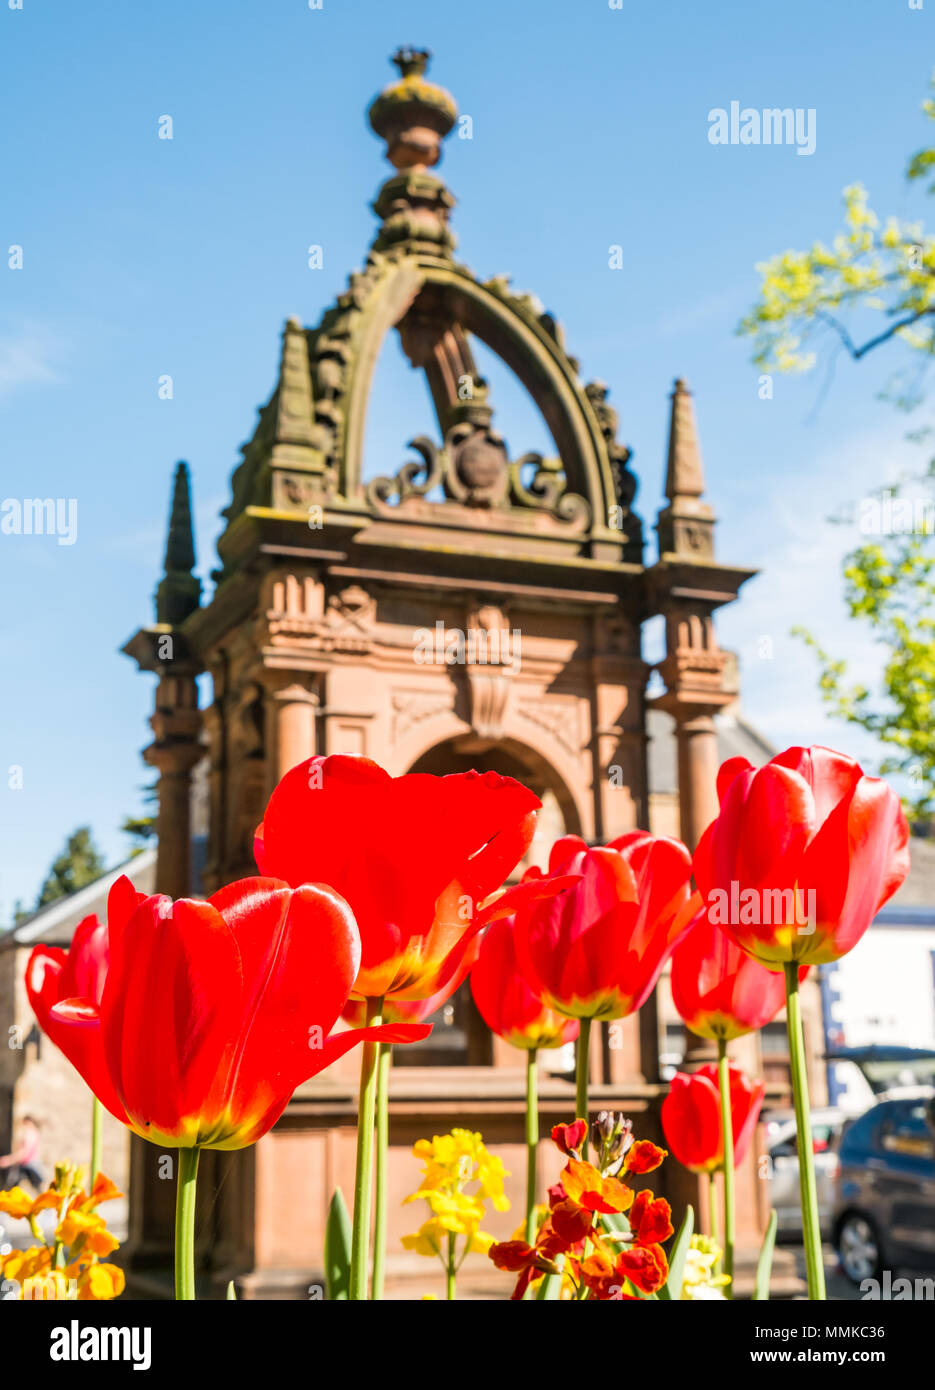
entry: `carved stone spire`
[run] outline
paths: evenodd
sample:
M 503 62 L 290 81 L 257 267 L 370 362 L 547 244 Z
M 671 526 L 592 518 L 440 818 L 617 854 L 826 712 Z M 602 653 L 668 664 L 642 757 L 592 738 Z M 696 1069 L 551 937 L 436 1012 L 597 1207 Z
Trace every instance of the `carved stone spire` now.
M 704 477 L 692 396 L 684 380 L 680 378 L 675 381 L 672 394 L 665 494 L 669 504 L 659 512 L 657 524 L 660 556 L 672 555 L 711 560 L 714 556 L 714 514 L 711 506 L 701 500 L 704 489 Z
M 315 434 L 312 388 L 307 341 L 304 329 L 298 318 L 292 317 L 286 321 L 283 334 L 279 382 L 276 397 L 275 442 L 315 447 Z
M 428 51 L 407 46 L 399 49 L 392 60 L 401 73 L 400 79 L 383 90 L 371 104 L 368 115 L 372 130 L 387 142 L 386 157 L 398 172 L 383 185 L 372 207 L 383 223 L 374 246 L 379 251 L 402 243 L 448 253 L 455 245 L 447 223 L 455 201 L 443 182 L 429 172 L 441 159 L 441 142 L 457 121 L 457 107 L 450 93 L 424 78 L 431 55 Z
M 156 591 L 156 614 L 158 623 L 174 625 L 180 623 L 200 606 L 201 582 L 192 572 L 195 564 L 195 552 L 191 513 L 189 474 L 187 463 L 180 461 L 175 470 L 164 564 L 164 574 Z

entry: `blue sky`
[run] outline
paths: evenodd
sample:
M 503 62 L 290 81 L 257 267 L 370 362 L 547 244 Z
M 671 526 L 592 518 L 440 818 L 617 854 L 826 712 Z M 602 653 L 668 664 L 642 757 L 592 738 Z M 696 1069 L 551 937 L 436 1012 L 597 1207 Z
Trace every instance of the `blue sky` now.
M 441 171 L 460 202 L 454 217 L 460 257 L 483 277 L 507 271 L 560 318 L 584 376 L 607 381 L 641 482 L 637 502 L 650 534 L 662 487 L 668 391 L 681 373 L 694 389 L 721 558 L 764 571 L 720 622 L 721 641 L 741 653 L 747 715 L 778 743 L 821 740 L 872 755 L 872 748 L 823 719 L 811 660 L 787 631 L 803 619 L 862 673 L 874 671 L 874 650 L 843 620 L 838 557 L 856 539 L 823 518 L 917 457 L 902 439 L 908 422 L 876 397 L 899 353 L 799 379 L 778 378 L 772 401 L 760 401 L 747 343 L 733 329 L 756 293 L 755 263 L 774 251 L 831 236 L 840 224 L 840 188 L 861 178 L 880 212 L 925 216 L 926 197 L 903 180 L 906 157 L 930 138 L 920 107 L 934 60 L 933 4 L 913 11 L 905 0 L 784 0 L 783 6 L 624 0 L 619 11 L 602 0 L 477 0 L 469 7 L 417 0 L 326 0 L 315 10 L 304 0 L 168 0 L 149 6 L 94 0 L 23 0 L 23 10 L 0 9 L 0 97 L 4 131 L 0 209 L 0 409 L 3 419 L 0 497 L 76 497 L 79 534 L 71 547 L 47 537 L 0 535 L 0 806 L 0 923 L 17 897 L 32 901 L 49 862 L 72 827 L 89 822 L 111 862 L 122 857 L 121 816 L 138 808 L 152 686 L 117 649 L 152 614 L 172 466 L 183 457 L 193 466 L 200 573 L 208 575 L 231 470 L 273 383 L 282 321 L 292 313 L 312 324 L 363 258 L 375 227 L 369 204 L 388 169 L 363 114 L 374 93 L 394 76 L 386 58 L 403 41 L 433 49 L 432 77 L 450 89 L 474 124 L 473 140 L 449 139 Z M 736 100 L 745 106 L 815 108 L 818 148 L 809 158 L 788 147 L 709 145 L 707 112 Z M 388 350 L 380 367 L 367 440 L 371 467 L 399 466 L 408 439 L 428 424 L 425 397 Z M 498 420 L 516 454 L 542 443 L 522 401 L 503 384 Z M 23 246 L 23 269 L 6 269 L 7 246 Z M 308 244 L 324 247 L 323 269 L 308 270 Z M 173 375 L 174 400 L 157 398 L 160 374 Z M 9 766 L 23 767 L 23 790 L 6 789 Z M 161 115 L 172 115 L 174 139 L 156 138 Z M 623 270 L 608 269 L 608 247 L 623 247 Z M 772 660 L 757 655 L 761 636 L 773 638 Z

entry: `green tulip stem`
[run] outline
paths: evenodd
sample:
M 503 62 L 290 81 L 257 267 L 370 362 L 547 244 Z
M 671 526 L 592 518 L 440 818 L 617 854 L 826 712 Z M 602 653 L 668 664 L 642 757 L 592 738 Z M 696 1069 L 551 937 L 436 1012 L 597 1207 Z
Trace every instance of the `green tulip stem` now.
M 388 1150 L 388 1100 L 389 1078 L 392 1054 L 391 1044 L 379 1043 L 376 1112 L 376 1161 L 374 1239 L 371 1300 L 382 1301 L 384 1294 L 385 1262 L 387 1232 L 387 1172 Z
M 724 1250 L 724 1273 L 733 1281 L 733 1263 L 735 1236 L 735 1178 L 732 1115 L 729 1066 L 726 1041 L 722 1038 L 718 1040 L 718 1073 L 723 1151 Z M 733 1282 L 726 1286 L 726 1297 L 733 1298 Z
M 719 1226 L 717 1212 L 717 1199 L 716 1176 L 715 1170 L 711 1169 L 708 1174 L 709 1185 L 708 1200 L 708 1214 L 709 1234 L 714 1243 L 719 1244 Z
M 797 962 L 787 962 L 784 967 L 785 973 L 789 1051 L 796 1124 L 801 1206 L 809 1299 L 822 1301 L 826 1298 L 811 1126 L 802 1016 Z
M 580 1018 L 580 1028 L 576 1053 L 576 1108 L 575 1119 L 584 1119 L 589 1126 L 588 1091 L 589 1069 L 589 1048 L 592 1019 L 588 1017 Z M 587 1128 L 581 1148 L 582 1157 L 586 1158 L 588 1151 L 588 1133 Z
M 351 1266 L 349 1282 L 349 1300 L 366 1302 L 368 1278 L 368 1251 L 370 1227 L 373 1173 L 374 1127 L 376 1094 L 377 1088 L 379 1042 L 368 1040 L 362 1046 L 358 1115 Z M 367 999 L 366 1026 L 375 1026 L 381 1024 L 382 999 Z
M 175 1300 L 195 1300 L 194 1246 L 196 1183 L 200 1152 L 200 1147 L 179 1149 L 175 1235 Z
M 451 1231 L 448 1235 L 448 1252 L 446 1268 L 446 1299 L 453 1302 L 456 1298 L 456 1275 L 457 1271 L 456 1254 L 456 1234 Z
M 91 1152 L 90 1159 L 89 1194 L 93 1189 L 95 1179 L 101 1167 L 102 1147 L 102 1130 L 103 1108 L 101 1103 L 96 1096 L 92 1096 L 91 1119 Z
M 534 1244 L 537 1230 L 536 1217 L 537 1153 L 539 1133 L 538 1096 L 537 1049 L 531 1047 L 527 1052 L 526 1097 L 526 1127 L 525 1132 L 527 1152 L 526 1211 L 525 1238 L 528 1244 Z

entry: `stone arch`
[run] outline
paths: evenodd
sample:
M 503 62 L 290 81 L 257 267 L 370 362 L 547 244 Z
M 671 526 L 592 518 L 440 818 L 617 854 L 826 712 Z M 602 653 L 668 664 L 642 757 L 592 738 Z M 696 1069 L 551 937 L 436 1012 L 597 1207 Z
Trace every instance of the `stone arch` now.
M 584 817 L 572 789 L 557 768 L 536 749 L 518 740 L 506 737 L 485 748 L 469 738 L 448 737 L 432 741 L 410 763 L 406 771 L 444 773 L 470 770 L 496 771 L 516 778 L 542 799 L 544 791 L 550 794 L 562 817 L 563 825 L 559 833 L 583 834 Z
M 576 363 L 564 352 L 557 323 L 547 314 L 537 311 L 529 296 L 512 295 L 502 280 L 480 285 L 463 267 L 416 254 L 392 261 L 374 253 L 365 275 L 366 289 L 354 311 L 342 413 L 344 426 L 339 448 L 337 492 L 350 504 L 364 499 L 363 452 L 367 410 L 375 366 L 385 336 L 431 295 L 432 311 L 461 333 L 471 333 L 496 353 L 529 393 L 555 441 L 564 472 L 567 493 L 585 499 L 592 534 L 619 541 L 621 531 L 610 528 L 607 520 L 617 497 L 605 435 L 590 398 L 578 380 Z M 433 381 L 433 394 L 438 404 L 439 385 Z

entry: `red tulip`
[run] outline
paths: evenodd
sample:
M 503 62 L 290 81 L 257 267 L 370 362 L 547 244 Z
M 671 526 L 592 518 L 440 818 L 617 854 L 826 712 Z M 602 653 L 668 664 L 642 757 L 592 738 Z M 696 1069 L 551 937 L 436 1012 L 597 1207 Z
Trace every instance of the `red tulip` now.
M 620 837 L 605 848 L 588 848 L 578 836 L 566 836 L 553 846 L 548 876 L 581 874 L 580 881 L 561 894 L 516 913 L 516 949 L 523 971 L 540 989 L 547 1005 L 571 1017 L 618 1019 L 639 1009 L 651 992 L 668 955 L 691 923 L 690 854 L 681 842 L 635 830 Z
M 693 1032 L 707 1038 L 727 1041 L 767 1025 L 785 1005 L 784 976 L 764 967 L 742 950 L 722 928 L 710 922 L 706 911 L 702 908 L 692 927 L 673 951 L 671 965 L 671 993 L 677 1012 Z M 808 966 L 799 970 L 800 981 L 808 974 Z
M 436 993 L 424 999 L 416 1000 L 401 1000 L 392 995 L 384 1001 L 381 1011 L 381 1021 L 385 1023 L 421 1023 L 446 1004 L 464 981 L 475 958 L 476 950 L 469 950 L 458 972 Z M 366 1023 L 367 1005 L 366 1000 L 350 998 L 342 1013 L 342 1019 L 352 1027 L 362 1027 Z
M 353 992 L 355 998 L 418 1000 L 439 992 L 458 971 L 473 937 L 490 914 L 479 911 L 481 903 L 499 888 L 531 843 L 539 799 L 515 780 L 495 774 L 471 772 L 441 777 L 416 773 L 394 778 L 368 759 L 335 755 L 304 762 L 286 774 L 273 793 L 257 835 L 255 852 L 260 871 L 278 876 L 295 887 L 310 881 L 327 881 L 351 903 L 361 933 L 362 961 Z
M 710 1172 L 722 1166 L 724 1161 L 717 1065 L 708 1064 L 691 1074 L 677 1072 L 671 1082 L 670 1090 L 661 1107 L 662 1126 L 670 1150 L 682 1165 L 696 1173 Z M 729 1068 L 733 1143 L 735 1169 L 742 1163 L 749 1149 L 765 1093 L 765 1082 L 751 1083 L 742 1070 L 731 1064 Z
M 76 927 L 68 952 L 56 947 L 36 946 L 30 954 L 25 971 L 25 985 L 30 1004 L 41 1028 L 54 1044 L 68 1056 L 81 1074 L 85 1075 L 85 1068 L 78 1056 L 70 1056 L 69 1049 L 83 1045 L 71 1029 L 53 1014 L 54 1006 L 65 1000 L 80 997 L 99 1005 L 102 998 L 111 957 L 111 937 L 120 933 L 145 895 L 137 892 L 127 876 L 120 876 L 108 892 L 107 923 L 101 924 L 95 913 L 85 918 Z
M 513 919 L 503 918 L 488 927 L 481 940 L 477 961 L 471 973 L 471 990 L 478 1009 L 489 1028 L 513 1046 L 521 1049 L 554 1048 L 574 1040 L 580 1031 L 577 1021 L 566 1018 L 547 1006 L 536 988 L 522 972 L 517 960 Z
M 236 1149 L 253 1143 L 274 1125 L 295 1088 L 366 1037 L 403 1042 L 426 1036 L 430 1028 L 398 1025 L 328 1034 L 346 1002 L 360 959 L 359 935 L 349 907 L 331 888 L 308 884 L 295 891 L 277 880 L 254 878 L 232 884 L 204 901 L 147 897 L 118 930 L 110 923 L 111 964 L 99 1006 L 91 998 L 72 998 L 52 1008 L 63 1048 L 100 1100 L 137 1134 L 165 1147 Z
M 791 960 L 812 964 L 832 962 L 853 949 L 881 907 L 903 882 L 909 869 L 908 826 L 895 792 L 879 779 L 864 776 L 856 761 L 823 747 L 793 748 L 781 753 L 757 771 L 742 757 L 724 763 L 718 776 L 719 814 L 702 838 L 694 857 L 694 874 L 711 919 L 753 957 L 775 971 Z

